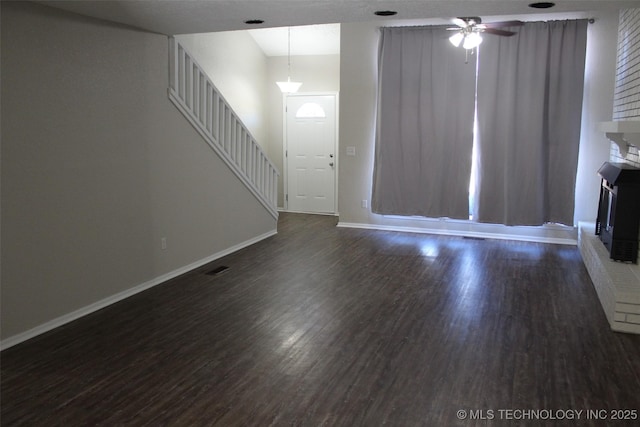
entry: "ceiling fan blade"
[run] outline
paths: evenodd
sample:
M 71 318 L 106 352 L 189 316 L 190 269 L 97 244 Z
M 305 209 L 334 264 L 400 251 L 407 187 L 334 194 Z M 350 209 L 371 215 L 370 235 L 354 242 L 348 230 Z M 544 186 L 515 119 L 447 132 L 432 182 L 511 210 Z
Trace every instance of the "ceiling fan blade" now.
M 469 25 L 465 20 L 458 18 L 455 18 L 451 19 L 451 22 L 461 28 L 465 28 Z
M 513 20 L 511 21 L 507 21 L 497 22 L 487 23 L 481 24 L 486 28 L 498 28 L 516 26 L 520 26 L 524 25 L 524 22 L 517 20 Z
M 485 33 L 501 36 L 512 36 L 516 34 L 515 32 L 497 29 L 492 28 L 488 28 L 482 31 Z

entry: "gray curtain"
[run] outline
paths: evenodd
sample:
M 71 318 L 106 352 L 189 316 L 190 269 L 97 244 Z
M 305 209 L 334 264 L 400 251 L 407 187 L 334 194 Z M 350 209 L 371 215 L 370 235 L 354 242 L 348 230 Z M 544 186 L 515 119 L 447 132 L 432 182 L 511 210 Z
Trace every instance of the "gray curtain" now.
M 511 28 L 518 33 L 510 38 L 485 35 L 479 54 L 477 101 L 478 128 L 477 141 L 478 169 L 476 179 L 474 219 L 483 222 L 513 225 L 539 225 L 549 222 L 573 225 L 575 183 L 579 143 L 586 43 L 586 20 L 525 23 L 523 27 Z
M 382 28 L 379 61 L 378 115 L 376 137 L 372 203 L 372 211 L 381 214 L 414 215 L 432 217 L 469 218 L 468 191 L 471 168 L 475 88 L 475 56 L 465 65 L 465 50 L 454 48 L 448 41 L 449 32 L 441 28 L 428 27 Z

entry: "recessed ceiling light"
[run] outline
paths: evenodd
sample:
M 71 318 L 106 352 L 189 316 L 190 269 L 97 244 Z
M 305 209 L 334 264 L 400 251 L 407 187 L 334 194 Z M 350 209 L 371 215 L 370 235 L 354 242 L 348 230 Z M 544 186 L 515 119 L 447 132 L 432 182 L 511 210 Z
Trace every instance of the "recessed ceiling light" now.
M 250 19 L 243 22 L 246 24 L 252 25 L 256 25 L 264 23 L 264 20 L 258 19 Z
M 383 16 L 383 17 L 396 15 L 397 13 L 396 11 L 386 10 L 382 10 L 378 11 L 375 11 L 374 14 L 378 16 Z
M 555 6 L 555 3 L 551 2 L 535 2 L 528 5 L 528 6 L 532 8 L 543 9 L 550 8 Z

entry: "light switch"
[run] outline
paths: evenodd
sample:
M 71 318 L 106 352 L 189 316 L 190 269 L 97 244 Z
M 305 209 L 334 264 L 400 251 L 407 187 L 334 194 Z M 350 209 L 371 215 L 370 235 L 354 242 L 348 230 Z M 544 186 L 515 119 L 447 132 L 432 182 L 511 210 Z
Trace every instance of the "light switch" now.
M 355 146 L 347 146 L 346 149 L 346 155 L 349 156 L 354 156 L 356 155 L 355 150 Z

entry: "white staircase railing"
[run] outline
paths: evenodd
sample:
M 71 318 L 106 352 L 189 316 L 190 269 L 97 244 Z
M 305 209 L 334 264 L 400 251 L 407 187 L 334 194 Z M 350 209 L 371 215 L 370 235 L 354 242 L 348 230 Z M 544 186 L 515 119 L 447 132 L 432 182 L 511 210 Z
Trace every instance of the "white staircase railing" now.
M 185 116 L 206 141 L 271 214 L 274 218 L 278 218 L 277 205 L 277 189 L 279 173 L 250 133 L 199 65 L 175 38 L 170 38 L 170 79 L 169 98 Z

